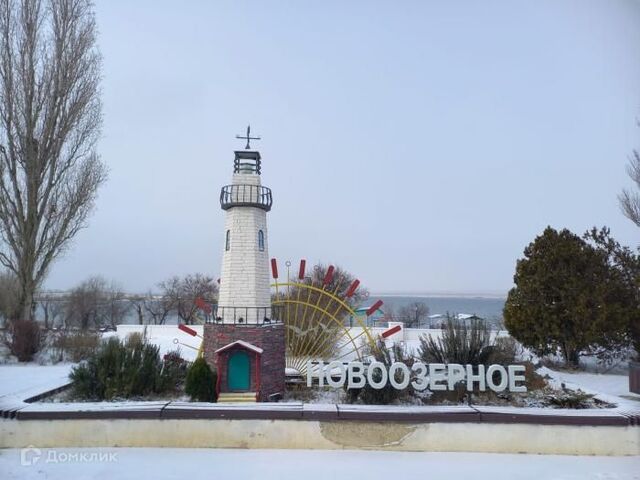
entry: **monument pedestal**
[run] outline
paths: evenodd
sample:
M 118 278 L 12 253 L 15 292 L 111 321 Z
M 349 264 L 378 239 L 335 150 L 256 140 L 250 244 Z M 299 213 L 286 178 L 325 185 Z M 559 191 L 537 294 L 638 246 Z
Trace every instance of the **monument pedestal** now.
M 238 325 L 219 323 L 213 323 L 204 325 L 204 357 L 208 364 L 217 371 L 218 378 L 216 387 L 217 393 L 238 393 L 255 392 L 257 401 L 273 401 L 281 398 L 285 390 L 285 332 L 283 323 L 248 325 Z

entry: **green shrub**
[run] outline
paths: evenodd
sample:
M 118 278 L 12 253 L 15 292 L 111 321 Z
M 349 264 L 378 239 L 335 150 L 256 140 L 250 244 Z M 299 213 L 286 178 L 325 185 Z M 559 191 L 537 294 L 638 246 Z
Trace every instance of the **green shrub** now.
M 492 345 L 488 363 L 493 364 L 497 364 L 505 366 L 517 363 L 519 354 L 521 352 L 521 348 L 517 341 L 512 336 L 502 336 L 500 337 L 496 337 Z
M 216 402 L 216 383 L 217 375 L 209 366 L 203 357 L 199 357 L 191 365 L 187 372 L 185 386 L 185 392 L 190 396 L 192 401 L 207 402 Z
M 363 388 L 357 389 L 347 389 L 347 395 L 348 401 L 352 402 L 360 401 L 365 404 L 370 404 L 387 405 L 410 395 L 410 389 L 400 390 L 395 389 L 389 381 L 382 389 L 376 389 L 370 386 L 368 381 Z M 384 364 L 387 370 L 395 361 L 405 363 L 410 369 L 413 364 L 413 360 L 404 347 L 398 344 L 394 344 L 391 348 L 387 348 L 383 339 L 378 338 L 375 348 L 365 347 L 365 352 L 376 360 Z M 373 381 L 380 382 L 382 375 L 377 369 L 373 375 Z M 397 378 L 398 382 L 403 379 Z M 349 383 L 345 381 L 345 386 Z M 398 373 L 399 378 L 402 374 Z
M 517 359 L 520 347 L 517 341 L 511 337 L 493 337 L 487 323 L 482 320 L 472 320 L 468 323 L 447 316 L 447 321 L 439 339 L 429 335 L 420 336 L 419 357 L 426 363 L 438 363 L 447 364 L 454 363 L 462 365 L 474 365 L 473 372 L 478 373 L 477 366 L 495 364 L 506 366 L 518 363 Z M 466 388 L 460 388 L 453 392 L 433 392 L 430 402 L 449 401 L 461 402 L 467 397 Z M 534 372 L 530 372 L 527 378 L 527 386 Z M 479 393 L 476 386 L 475 391 Z
M 161 373 L 162 391 L 178 391 L 185 381 L 188 363 L 181 357 L 179 349 L 176 349 L 165 354 L 163 358 L 163 365 Z
M 73 368 L 69 376 L 73 383 L 72 388 L 72 392 L 73 398 L 89 400 L 104 400 L 104 387 L 100 382 L 93 364 L 82 364 Z
M 145 337 L 138 334 L 132 334 L 123 342 L 116 337 L 112 337 L 102 343 L 88 360 L 73 368 L 70 377 L 73 383 L 73 392 L 77 398 L 92 400 L 110 400 L 116 398 L 131 398 L 140 397 L 167 392 L 176 389 L 175 372 L 170 369 L 165 369 L 159 355 L 159 347 L 148 343 Z
M 525 383 L 527 386 L 528 391 L 541 390 L 548 386 L 547 379 L 536 372 L 535 366 L 530 361 L 526 361 L 521 364 L 525 366 Z
M 562 392 L 555 392 L 552 394 L 546 395 L 545 398 L 549 405 L 554 408 L 581 409 L 593 408 L 593 404 L 596 403 L 594 394 L 589 394 L 581 390 L 571 390 L 564 388 Z
M 424 363 L 440 363 L 447 364 L 451 363 L 476 365 L 487 363 L 494 348 L 491 342 L 491 333 L 486 323 L 482 320 L 471 320 L 468 324 L 462 321 L 455 320 L 447 314 L 447 320 L 440 339 L 429 335 L 422 335 L 420 339 L 419 354 Z
M 125 346 L 132 349 L 141 347 L 146 341 L 146 326 L 143 333 L 138 332 L 134 332 L 127 335 L 124 342 Z

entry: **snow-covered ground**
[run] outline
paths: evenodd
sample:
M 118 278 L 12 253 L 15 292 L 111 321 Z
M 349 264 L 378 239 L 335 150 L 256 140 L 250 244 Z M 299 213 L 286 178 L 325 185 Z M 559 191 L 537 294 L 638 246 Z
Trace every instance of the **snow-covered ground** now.
M 35 395 L 61 386 L 68 383 L 68 375 L 71 369 L 72 364 L 61 364 L 44 366 L 33 363 L 29 364 L 0 364 L 0 399 L 8 400 L 8 395 L 13 399 L 23 400 Z M 588 393 L 596 394 L 598 398 L 610 403 L 614 403 L 624 409 L 633 408 L 640 408 L 640 395 L 628 392 L 628 376 L 624 374 L 602 374 L 581 372 L 573 373 L 553 370 L 543 366 L 537 373 L 551 377 L 553 386 L 559 387 L 563 383 L 571 389 L 579 388 Z M 201 337 L 193 337 L 179 330 L 176 325 L 149 326 L 145 328 L 135 325 L 120 325 L 117 331 L 105 335 L 116 335 L 123 339 L 132 332 L 144 330 L 149 341 L 159 346 L 161 355 L 180 347 L 182 357 L 193 361 L 201 341 L 203 326 L 191 326 Z M 402 332 L 402 340 L 408 348 L 415 348 L 414 344 L 419 335 L 424 333 L 439 334 L 440 330 L 420 330 L 408 329 Z M 337 403 L 339 395 L 325 394 L 314 402 Z
M 569 372 L 552 370 L 546 367 L 542 367 L 536 371 L 541 375 L 547 375 L 552 378 L 550 381 L 554 386 L 559 387 L 563 384 L 568 388 L 573 389 L 581 389 L 587 393 L 594 394 L 599 398 L 607 402 L 616 404 L 619 408 L 624 409 L 629 408 L 640 409 L 640 395 L 629 392 L 629 379 L 628 375 L 612 374 L 599 374 L 580 372 Z
M 137 449 L 133 448 L 81 449 L 0 449 L 0 479 L 92 479 L 191 478 L 266 478 L 289 479 L 364 478 L 368 480 L 401 478 L 419 478 L 440 479 L 465 478 L 499 480 L 503 479 L 622 480 L 640 479 L 640 457 L 581 457 L 546 455 L 531 455 L 366 451 L 250 450 L 204 449 Z M 0 403 L 12 399 L 23 399 L 65 384 L 72 364 L 50 366 L 13 364 L 0 366 Z M 561 382 L 572 388 L 579 388 L 617 402 L 624 408 L 640 406 L 640 396 L 628 393 L 628 380 L 627 376 L 561 372 L 545 369 L 540 373 L 547 373 L 557 384 Z
M 59 387 L 69 383 L 68 376 L 73 364 L 41 365 L 29 363 L 27 364 L 6 364 L 0 365 L 0 400 L 10 397 L 20 400 L 23 400 L 36 395 Z
M 162 357 L 170 351 L 179 350 L 182 358 L 189 361 L 194 361 L 197 356 L 197 352 L 202 342 L 203 329 L 203 325 L 190 325 L 189 328 L 196 331 L 199 336 L 193 337 L 182 331 L 175 325 L 149 325 L 145 326 L 133 325 L 117 325 L 117 336 L 123 340 L 132 333 L 136 332 L 143 333 L 149 342 L 158 346 Z
M 0 470 L 3 479 L 113 479 L 173 478 L 206 479 L 211 478 L 305 480 L 341 478 L 347 479 L 388 480 L 396 478 L 424 478 L 432 480 L 441 479 L 471 478 L 477 480 L 545 480 L 549 479 L 576 480 L 625 480 L 640 479 L 640 459 L 636 457 L 586 457 L 494 454 L 355 451 L 261 450 L 190 449 L 46 449 L 26 453 L 22 463 L 34 462 L 30 465 L 21 465 L 21 450 L 0 450 Z M 104 461 L 78 461 L 77 458 L 90 458 L 102 452 Z M 59 461 L 47 463 L 47 458 Z

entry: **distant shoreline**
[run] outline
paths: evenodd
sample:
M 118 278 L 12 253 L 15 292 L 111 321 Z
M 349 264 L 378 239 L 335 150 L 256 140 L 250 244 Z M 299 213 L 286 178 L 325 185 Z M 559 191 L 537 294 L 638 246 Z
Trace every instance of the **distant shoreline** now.
M 488 293 L 411 293 L 399 293 L 371 292 L 370 297 L 378 296 L 383 297 L 402 297 L 425 298 L 454 298 L 477 299 L 501 299 L 506 300 L 508 294 Z

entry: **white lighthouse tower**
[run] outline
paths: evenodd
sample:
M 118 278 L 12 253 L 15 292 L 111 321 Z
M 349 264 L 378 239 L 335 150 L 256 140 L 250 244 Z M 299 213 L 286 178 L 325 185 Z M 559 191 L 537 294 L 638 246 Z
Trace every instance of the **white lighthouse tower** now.
M 221 208 L 226 211 L 220 286 L 216 316 L 216 320 L 223 323 L 246 324 L 262 323 L 271 319 L 271 307 L 267 224 L 266 215 L 272 205 L 272 194 L 270 189 L 261 185 L 261 157 L 259 152 L 250 148 L 250 140 L 256 140 L 260 137 L 250 137 L 250 127 L 248 127 L 246 137 L 236 136 L 247 140 L 246 149 L 235 151 L 234 168 L 231 184 L 222 187 L 220 197 Z
M 231 184 L 222 187 L 220 197 L 221 208 L 226 212 L 219 297 L 213 319 L 204 324 L 203 341 L 203 356 L 211 368 L 216 370 L 216 390 L 219 402 L 256 401 L 273 401 L 282 397 L 285 387 L 285 331 L 283 321 L 271 305 L 267 225 L 266 216 L 272 205 L 272 194 L 270 189 L 261 185 L 261 157 L 259 152 L 250 148 L 250 140 L 259 139 L 251 136 L 248 126 L 246 137 L 237 136 L 247 140 L 246 149 L 235 151 L 234 168 Z

